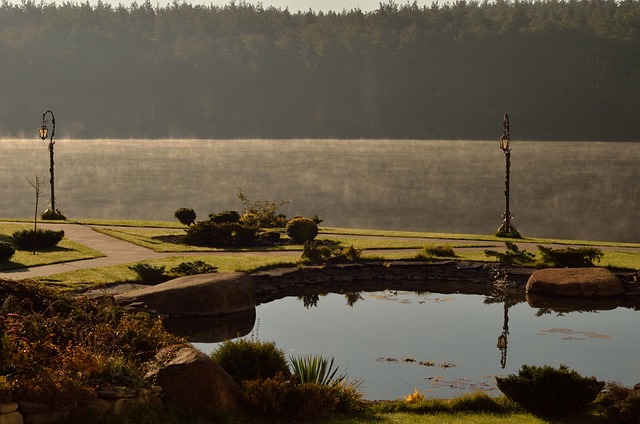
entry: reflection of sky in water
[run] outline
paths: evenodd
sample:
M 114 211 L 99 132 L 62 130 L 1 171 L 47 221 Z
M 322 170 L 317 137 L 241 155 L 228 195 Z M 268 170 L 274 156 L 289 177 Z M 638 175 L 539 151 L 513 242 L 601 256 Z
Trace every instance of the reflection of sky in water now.
M 498 394 L 493 376 L 517 373 L 522 364 L 558 366 L 563 363 L 587 377 L 593 375 L 604 381 L 617 381 L 628 386 L 640 382 L 640 374 L 636 366 L 640 358 L 640 348 L 637 344 L 636 312 L 623 308 L 595 313 L 572 312 L 561 316 L 549 314 L 536 317 L 536 311 L 523 302 L 509 308 L 509 334 L 506 369 L 500 368 L 500 352 L 495 345 L 503 327 L 503 304 L 483 304 L 484 296 L 445 294 L 384 293 L 362 293 L 364 299 L 349 307 L 344 296 L 333 294 L 320 297 L 317 307 L 305 309 L 300 298 L 286 298 L 259 306 L 254 334 L 262 341 L 273 341 L 289 355 L 321 354 L 335 357 L 337 364 L 353 378 L 364 380 L 363 389 L 369 399 L 394 399 L 411 393 L 415 388 L 434 397 L 449 397 L 468 391 L 494 389 L 490 394 Z M 215 345 L 195 344 L 202 349 L 210 352 Z M 417 362 L 403 362 L 407 357 Z M 433 361 L 433 366 L 419 365 Z
M 56 196 L 63 213 L 72 218 L 119 218 L 173 220 L 173 214 L 179 207 L 191 207 L 202 218 L 215 211 L 241 208 L 235 189 L 240 186 L 251 200 L 290 200 L 280 211 L 288 215 L 321 216 L 326 226 L 473 233 L 493 233 L 499 225 L 504 208 L 504 157 L 495 141 L 314 140 L 57 140 L 55 147 Z M 635 225 L 640 202 L 639 169 L 640 143 L 520 142 L 512 142 L 511 205 L 516 227 L 525 235 L 561 238 L 601 239 L 619 241 L 640 241 L 640 227 Z M 35 171 L 48 180 L 49 159 L 47 145 L 39 140 L 0 140 L 2 159 L 0 195 L 3 216 L 30 218 L 33 205 L 31 188 L 25 180 Z M 47 184 L 42 203 L 50 196 Z

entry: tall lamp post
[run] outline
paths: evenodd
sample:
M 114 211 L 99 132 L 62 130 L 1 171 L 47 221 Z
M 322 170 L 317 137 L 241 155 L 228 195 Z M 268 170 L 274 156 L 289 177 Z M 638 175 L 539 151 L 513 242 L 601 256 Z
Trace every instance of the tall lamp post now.
M 510 212 L 509 204 L 510 188 L 510 161 L 511 151 L 510 142 L 509 119 L 508 114 L 505 114 L 503 120 L 503 134 L 499 140 L 501 150 L 504 152 L 506 164 L 505 193 L 506 205 L 504 214 L 502 215 L 503 221 L 497 232 L 496 236 L 520 238 L 520 235 L 515 227 L 511 222 L 513 218 Z
M 50 156 L 50 178 L 51 194 L 50 205 L 43 215 L 46 219 L 65 219 L 65 217 L 56 209 L 54 175 L 54 143 L 53 138 L 55 134 L 55 116 L 51 110 L 47 110 L 42 117 L 42 124 L 39 129 L 39 136 L 44 141 L 49 135 L 49 145 L 48 145 Z M 52 130 L 49 132 L 47 125 L 46 117 L 47 113 L 51 115 Z

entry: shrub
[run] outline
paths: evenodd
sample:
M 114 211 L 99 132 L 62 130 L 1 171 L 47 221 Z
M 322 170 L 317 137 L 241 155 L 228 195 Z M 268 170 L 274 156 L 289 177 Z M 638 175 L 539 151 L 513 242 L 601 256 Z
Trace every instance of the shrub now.
M 295 243 L 299 243 L 301 244 L 314 239 L 318 233 L 318 225 L 311 219 L 300 217 L 296 217 L 289 221 L 286 226 L 286 233 Z
M 57 231 L 46 229 L 38 229 L 35 233 L 35 249 L 46 249 L 54 247 L 64 238 L 64 231 L 62 230 Z M 13 243 L 21 250 L 28 250 L 34 248 L 34 229 L 26 229 L 24 230 L 17 231 L 12 234 Z
M 617 383 L 607 383 L 607 389 L 596 401 L 596 405 L 601 412 L 608 420 L 608 422 L 613 422 L 621 424 L 633 424 L 637 423 L 640 416 L 640 391 L 630 388 L 625 387 Z
M 194 224 L 196 219 L 196 214 L 193 209 L 185 208 L 180 208 L 174 213 L 174 217 L 179 220 L 180 223 L 184 225 L 189 226 Z
M 146 263 L 138 263 L 128 267 L 135 272 L 143 283 L 156 283 L 164 281 L 168 278 L 164 273 L 165 271 L 165 266 L 156 266 Z
M 332 256 L 332 252 L 330 248 L 319 243 L 312 241 L 305 241 L 303 248 L 302 259 L 306 262 L 314 263 L 318 263 L 323 262 Z
M 548 366 L 542 367 L 523 365 L 518 374 L 496 379 L 498 387 L 507 397 L 517 403 L 527 411 L 542 417 L 564 417 L 579 416 L 585 413 L 587 405 L 594 401 L 605 384 L 592 377 L 586 378 L 562 364 L 558 369 Z
M 334 367 L 334 358 L 329 359 L 319 355 L 306 355 L 308 356 L 290 357 L 290 363 L 295 375 L 302 383 L 316 383 L 322 385 L 329 385 L 334 382 L 342 380 L 346 377 L 337 374 L 339 367 Z
M 432 246 L 426 246 L 424 249 L 425 255 L 428 257 L 455 257 L 456 255 L 453 249 L 450 245 L 434 245 Z
M 525 250 L 520 250 L 516 244 L 511 242 L 505 242 L 506 250 L 505 252 L 494 251 L 490 250 L 484 250 L 485 255 L 490 256 L 496 257 L 499 262 L 507 264 L 520 265 L 525 265 L 533 263 L 535 258 L 534 254 L 531 253 Z
M 274 342 L 264 342 L 257 340 L 239 339 L 226 341 L 215 350 L 211 355 L 212 359 L 219 365 L 239 384 L 246 380 L 266 379 L 274 377 L 279 373 L 288 378 L 290 371 L 283 351 L 277 348 Z
M 6 242 L 0 241 L 0 261 L 5 261 L 10 259 L 11 257 L 15 253 L 15 249 L 11 246 L 11 244 Z
M 219 213 L 213 213 L 209 215 L 210 221 L 217 223 L 240 223 L 240 214 L 236 211 L 231 210 L 227 210 Z
M 542 257 L 542 261 L 552 267 L 567 267 L 571 268 L 584 267 L 589 267 L 594 266 L 594 261 L 600 261 L 603 257 L 603 252 L 599 249 L 591 247 L 574 248 L 554 249 L 539 245 L 538 248 Z
M 224 223 L 220 224 L 210 221 L 202 221 L 188 228 L 185 237 L 185 242 L 190 245 L 210 247 L 242 247 L 253 246 L 259 244 L 258 237 L 258 228 L 236 223 Z
M 213 273 L 217 271 L 217 267 L 211 265 L 202 261 L 195 261 L 191 262 L 184 262 L 175 267 L 171 268 L 171 272 L 176 275 L 181 276 L 185 276 L 202 274 Z
M 261 227 L 281 227 L 286 223 L 285 216 L 276 213 L 278 208 L 279 207 L 290 202 L 287 201 L 275 202 L 266 200 L 264 201 L 253 201 L 249 200 L 240 187 L 237 190 L 237 196 L 244 206 L 244 215 L 250 214 L 255 216 L 257 222 L 251 223 L 251 225 L 257 225 Z

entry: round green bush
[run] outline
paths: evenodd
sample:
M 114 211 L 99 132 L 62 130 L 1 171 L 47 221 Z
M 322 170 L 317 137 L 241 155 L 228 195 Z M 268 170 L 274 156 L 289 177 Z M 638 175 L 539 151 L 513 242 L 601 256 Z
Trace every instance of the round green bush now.
M 180 223 L 187 226 L 193 225 L 196 219 L 196 214 L 193 209 L 185 208 L 180 208 L 174 213 L 174 217 L 179 220 Z
M 605 384 L 594 377 L 584 377 L 572 370 L 562 363 L 558 369 L 548 366 L 543 367 L 523 365 L 518 375 L 510 375 L 503 378 L 497 376 L 497 386 L 506 397 L 517 403 L 525 410 L 535 415 L 546 418 L 575 417 L 584 414 L 588 405 L 595 400 Z
M 46 229 L 45 230 L 39 229 L 35 233 L 35 249 L 46 249 L 54 247 L 64 238 L 64 231 L 62 230 L 57 231 Z M 12 234 L 13 243 L 21 250 L 29 250 L 34 248 L 34 229 L 26 229 L 24 230 L 17 231 Z
M 287 223 L 286 230 L 287 235 L 296 243 L 303 243 L 315 239 L 318 233 L 318 225 L 313 220 L 302 217 L 297 217 L 292 219 Z
M 15 249 L 9 243 L 5 242 L 0 242 L 0 261 L 4 261 L 10 259 L 13 254 L 15 253 Z
M 219 224 L 226 223 L 239 223 L 241 218 L 239 212 L 232 210 L 228 210 L 218 213 L 213 213 L 209 215 L 211 221 Z
M 212 359 L 219 365 L 239 384 L 245 381 L 271 378 L 280 373 L 287 378 L 291 375 L 284 352 L 276 347 L 275 342 L 264 342 L 257 340 L 239 339 L 226 341 L 215 350 L 211 355 Z

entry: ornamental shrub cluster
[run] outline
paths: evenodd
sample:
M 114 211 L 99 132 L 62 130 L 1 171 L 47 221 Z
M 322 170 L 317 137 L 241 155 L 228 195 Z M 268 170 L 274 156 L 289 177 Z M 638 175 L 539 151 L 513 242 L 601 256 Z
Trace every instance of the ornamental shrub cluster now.
M 286 234 L 296 243 L 302 244 L 308 241 L 314 240 L 318 233 L 318 226 L 312 219 L 301 217 L 295 217 L 289 221 L 286 226 Z
M 292 373 L 283 351 L 277 348 L 274 342 L 264 342 L 257 340 L 240 339 L 225 342 L 211 355 L 213 360 L 221 366 L 242 388 L 243 395 L 251 413 L 262 418 L 271 418 L 289 422 L 308 422 L 337 413 L 353 412 L 362 409 L 362 396 L 358 382 L 350 381 L 342 374 L 337 378 L 300 379 L 300 375 L 335 376 L 337 369 L 333 367 L 333 363 L 316 356 L 317 361 L 310 361 L 305 358 L 296 359 L 296 373 Z M 326 366 L 318 368 L 318 364 Z
M 9 260 L 13 255 L 15 253 L 15 249 L 12 247 L 10 243 L 2 241 L 0 241 L 0 262 L 3 261 Z

